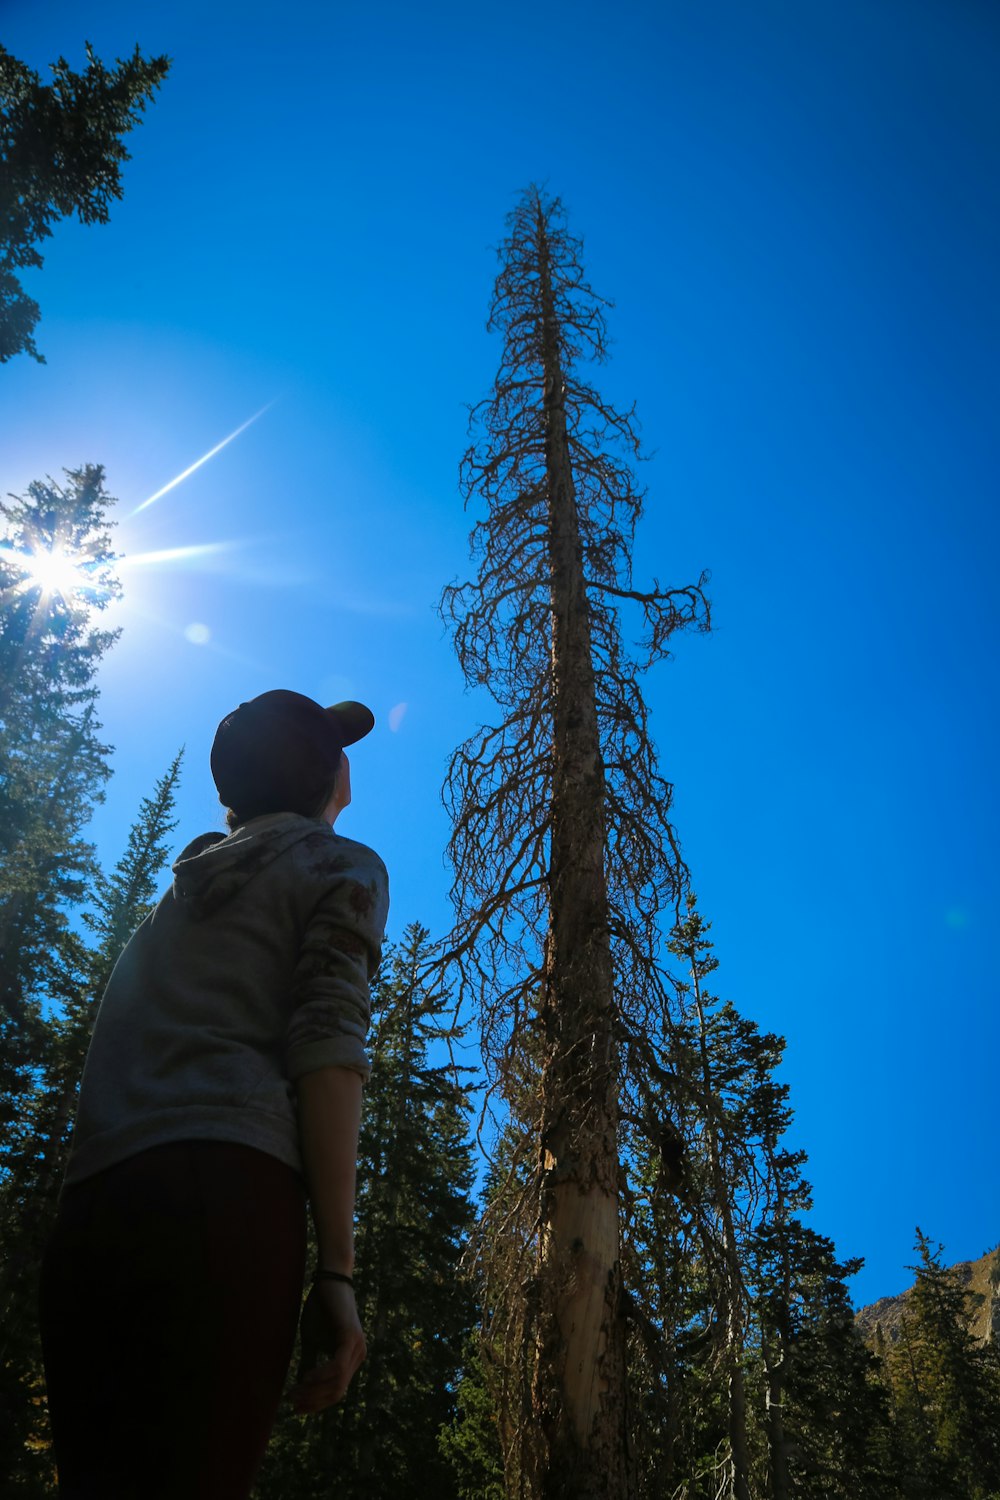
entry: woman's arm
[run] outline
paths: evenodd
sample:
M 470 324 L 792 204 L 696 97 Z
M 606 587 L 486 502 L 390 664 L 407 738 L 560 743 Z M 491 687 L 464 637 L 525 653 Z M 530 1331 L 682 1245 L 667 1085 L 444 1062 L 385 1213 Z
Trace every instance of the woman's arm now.
M 319 1245 L 319 1266 L 351 1276 L 354 1264 L 353 1229 L 357 1157 L 363 1083 L 358 1073 L 345 1067 L 326 1067 L 303 1075 L 298 1082 L 299 1133 L 307 1183 Z M 320 1303 L 326 1320 L 325 1350 L 330 1361 L 305 1374 L 296 1393 L 296 1405 L 301 1412 L 317 1412 L 343 1399 L 352 1377 L 367 1355 L 352 1288 L 343 1283 L 323 1281 L 314 1285 L 309 1298 Z
M 358 1143 L 362 1097 L 362 1080 L 358 1072 L 344 1067 L 327 1067 L 305 1074 L 298 1082 L 298 1113 L 300 1142 L 319 1247 L 319 1266 L 350 1275 L 354 1264 L 354 1216 Z

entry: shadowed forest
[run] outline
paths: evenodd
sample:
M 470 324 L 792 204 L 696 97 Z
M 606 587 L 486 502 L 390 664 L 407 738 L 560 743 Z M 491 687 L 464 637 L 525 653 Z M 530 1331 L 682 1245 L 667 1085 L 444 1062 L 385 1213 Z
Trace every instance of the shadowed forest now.
M 1000 1495 L 1000 1319 L 981 1319 L 1000 1295 L 1000 1250 L 973 1290 L 949 1266 L 930 1225 L 915 1231 L 912 1292 L 893 1326 L 856 1323 L 848 1282 L 857 1268 L 813 1222 L 806 1152 L 788 1144 L 794 1105 L 781 1075 L 784 1044 L 729 997 L 710 917 L 696 899 L 697 854 L 673 820 L 673 788 L 650 731 L 645 676 L 712 627 L 711 544 L 697 578 L 635 577 L 632 552 L 643 514 L 638 420 L 601 393 L 612 305 L 590 284 L 578 231 L 554 191 L 529 185 L 504 223 L 487 323 L 497 374 L 473 410 L 458 483 L 471 523 L 469 576 L 443 584 L 439 607 L 467 686 L 483 693 L 485 723 L 453 752 L 442 791 L 451 831 L 453 928 L 434 934 L 400 911 L 372 995 L 372 1079 L 366 1089 L 358 1177 L 356 1297 L 370 1352 L 342 1407 L 310 1420 L 284 1407 L 254 1493 L 262 1500 L 382 1497 L 449 1500 L 996 1500 Z M 118 594 L 112 477 L 90 461 L 6 498 L 0 562 L 0 1304 L 0 1475 L 4 1495 L 56 1495 L 35 1304 L 38 1263 L 59 1195 L 89 1035 L 118 953 L 170 879 L 184 750 L 165 745 L 162 775 L 140 804 L 117 864 L 102 869 L 86 832 L 114 769 L 100 721 L 100 667 L 117 638 L 101 618 Z M 43 358 L 44 312 L 18 281 L 60 218 L 102 222 L 120 194 L 125 139 L 170 77 L 163 57 L 57 69 L 50 84 L 0 49 L 0 361 Z

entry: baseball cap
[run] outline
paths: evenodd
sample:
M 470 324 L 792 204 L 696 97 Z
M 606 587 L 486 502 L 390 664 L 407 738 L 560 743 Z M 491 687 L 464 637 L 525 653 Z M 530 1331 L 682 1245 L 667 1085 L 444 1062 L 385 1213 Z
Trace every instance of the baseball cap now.
M 290 690 L 271 690 L 243 703 L 224 717 L 218 726 L 211 753 L 211 770 L 222 804 L 244 815 L 288 811 L 311 814 L 338 767 L 343 748 L 358 741 L 370 732 L 376 722 L 372 711 L 358 701 L 348 701 L 325 707 L 305 695 Z

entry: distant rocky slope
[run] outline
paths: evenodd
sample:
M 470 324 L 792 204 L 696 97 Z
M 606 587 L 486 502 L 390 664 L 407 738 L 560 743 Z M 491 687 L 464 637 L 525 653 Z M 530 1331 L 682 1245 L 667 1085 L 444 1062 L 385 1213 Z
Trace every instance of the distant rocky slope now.
M 970 1326 L 972 1333 L 982 1342 L 1000 1342 L 1000 1247 L 987 1253 L 976 1261 L 958 1263 L 952 1269 L 971 1293 L 970 1304 L 973 1314 Z M 898 1338 L 911 1289 L 899 1295 L 882 1298 L 856 1312 L 855 1321 L 866 1342 L 872 1342 L 879 1327 L 887 1344 L 893 1344 Z

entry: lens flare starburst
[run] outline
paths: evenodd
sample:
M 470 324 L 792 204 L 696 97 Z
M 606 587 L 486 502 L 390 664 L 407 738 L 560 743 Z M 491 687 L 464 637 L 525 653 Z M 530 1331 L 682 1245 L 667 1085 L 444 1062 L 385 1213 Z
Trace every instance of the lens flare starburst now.
M 32 527 L 6 527 L 6 534 L 0 533 L 0 608 L 28 601 L 38 630 L 57 618 L 82 616 L 114 602 L 147 619 L 158 619 L 156 590 L 148 585 L 149 574 L 177 568 L 233 571 L 225 563 L 219 564 L 220 556 L 251 545 L 251 538 L 192 543 L 141 549 L 142 522 L 135 519 L 176 489 L 251 427 L 275 404 L 273 399 L 134 508 L 124 519 L 131 537 L 118 539 L 126 544 L 117 556 L 108 550 L 106 536 L 99 545 L 85 538 L 80 546 L 70 544 L 70 533 Z M 213 642 L 213 627 L 195 619 L 181 633 L 190 644 L 203 646 Z
M 62 548 L 54 547 L 50 550 L 42 550 L 29 555 L 25 560 L 26 577 L 29 587 L 39 587 L 44 595 L 59 594 L 66 596 L 78 592 L 86 586 L 86 578 L 79 561 Z
M 12 594 L 25 594 L 38 591 L 39 603 L 60 598 L 67 603 L 83 600 L 91 603 L 94 593 L 94 562 L 91 556 L 80 554 L 57 543 L 48 546 L 40 545 L 27 550 L 8 544 L 0 544 L 0 556 L 10 569 L 6 591 Z

